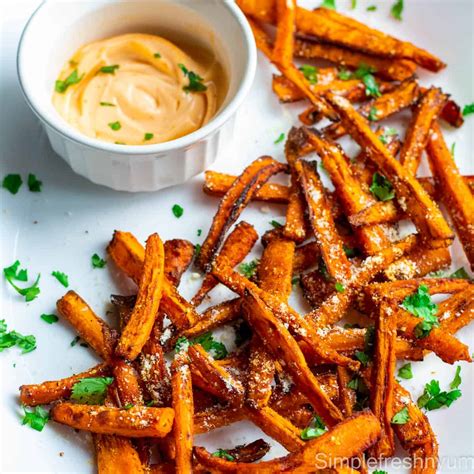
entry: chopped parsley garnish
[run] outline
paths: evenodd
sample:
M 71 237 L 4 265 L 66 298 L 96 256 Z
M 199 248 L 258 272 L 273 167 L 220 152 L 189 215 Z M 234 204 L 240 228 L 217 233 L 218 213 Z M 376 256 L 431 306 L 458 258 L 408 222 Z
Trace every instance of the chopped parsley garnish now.
M 409 421 L 410 417 L 409 414 L 408 409 L 406 406 L 403 408 L 393 416 L 391 422 L 392 424 L 401 425 L 405 424 Z
M 355 357 L 365 366 L 367 366 L 370 360 L 370 356 L 364 352 L 362 351 L 356 351 L 355 353 Z
M 372 179 L 372 183 L 369 189 L 374 196 L 380 201 L 387 201 L 393 199 L 395 195 L 392 184 L 390 182 L 386 177 L 379 173 L 375 172 Z
M 91 258 L 91 263 L 93 268 L 104 268 L 107 262 L 103 259 L 97 254 L 95 253 Z
M 115 380 L 111 377 L 93 377 L 82 379 L 73 385 L 71 399 L 83 404 L 94 405 L 99 405 L 103 404 L 107 393 L 107 388 Z
M 228 461 L 235 461 L 235 457 L 229 454 L 229 453 L 227 450 L 219 448 L 218 450 L 212 453 L 212 456 L 217 457 L 224 459 Z
M 323 3 L 319 6 L 324 8 L 336 10 L 336 0 L 323 0 Z
M 68 88 L 72 85 L 74 85 L 80 82 L 84 76 L 84 74 L 83 74 L 79 77 L 77 68 L 64 80 L 57 80 L 55 83 L 55 91 L 59 93 L 65 93 Z
M 347 387 L 352 389 L 356 391 L 356 404 L 354 408 L 357 410 L 360 410 L 366 407 L 369 399 L 369 391 L 367 386 L 362 378 L 358 376 L 356 376 L 348 383 Z
M 433 327 L 439 327 L 439 322 L 436 314 L 439 306 L 433 302 L 429 293 L 427 285 L 420 285 L 415 293 L 406 297 L 401 304 L 403 308 L 415 316 L 424 320 L 418 324 L 415 329 L 415 336 L 418 338 L 423 338 L 429 335 Z
M 338 73 L 338 75 L 339 79 L 344 80 L 350 80 L 352 76 L 352 74 L 349 70 L 345 68 L 341 68 Z
M 351 8 L 354 9 L 357 7 L 357 0 L 351 0 Z
M 423 394 L 418 398 L 417 403 L 420 408 L 424 408 L 428 411 L 438 409 L 444 406 L 449 407 L 456 400 L 461 397 L 461 391 L 457 388 L 448 392 L 449 391 L 441 391 L 439 381 L 435 380 L 432 380 L 425 385 Z M 456 376 L 452 383 L 457 387 L 457 384 Z M 456 375 L 459 376 L 458 371 L 456 371 Z
M 22 425 L 29 425 L 33 429 L 40 432 L 42 431 L 49 420 L 49 412 L 40 406 L 36 406 L 32 411 L 28 411 L 26 407 L 23 407 L 24 411 L 24 416 L 22 420 Z
M 183 207 L 177 204 L 175 204 L 174 206 L 173 204 L 172 211 L 173 213 L 176 218 L 180 218 L 183 215 L 184 211 Z
M 185 77 L 189 78 L 189 84 L 182 89 L 186 92 L 202 92 L 207 90 L 207 86 L 202 83 L 204 79 L 194 72 L 189 70 L 182 64 L 177 64 L 182 71 Z
M 310 65 L 304 65 L 298 68 L 303 73 L 304 77 L 308 80 L 310 84 L 314 85 L 317 84 L 318 80 L 317 74 L 319 70 L 315 67 Z
M 450 149 L 450 150 L 451 155 L 454 159 L 455 155 L 456 142 L 453 142 Z
M 372 474 L 388 474 L 388 472 L 387 471 L 377 470 L 375 472 L 374 470 Z
M 161 58 L 161 54 L 157 52 L 155 54 L 154 52 L 154 57 L 157 58 Z
M 274 144 L 278 144 L 284 141 L 285 137 L 285 133 L 281 133 L 278 138 L 274 141 Z
M 239 272 L 247 278 L 249 278 L 253 277 L 257 269 L 259 262 L 258 258 L 246 263 L 245 262 L 240 264 L 238 268 Z
M 100 68 L 100 72 L 107 74 L 115 74 L 115 71 L 121 66 L 117 65 L 110 65 L 108 66 L 104 66 Z
M 38 180 L 36 176 L 35 175 L 30 173 L 28 176 L 27 184 L 30 192 L 41 192 L 42 182 L 43 181 Z
M 355 72 L 354 75 L 355 78 L 362 80 L 366 88 L 366 95 L 376 97 L 380 97 L 381 93 L 373 73 L 376 72 L 375 68 L 362 63 Z
M 378 111 L 376 107 L 371 107 L 368 117 L 369 121 L 376 121 L 378 120 L 377 115 L 378 115 Z
M 271 220 L 273 221 L 270 221 L 270 225 L 274 226 L 273 227 L 277 229 L 278 228 L 282 228 L 283 226 L 284 225 L 279 222 L 275 220 Z
M 148 141 L 154 138 L 154 134 L 152 133 L 145 133 L 144 136 L 144 141 Z
M 121 129 L 121 123 L 118 121 L 114 122 L 112 122 L 107 125 L 114 131 L 117 131 Z
M 222 343 L 214 340 L 212 333 L 208 332 L 198 337 L 191 341 L 184 337 L 185 336 L 178 338 L 175 347 L 175 351 L 178 352 L 182 351 L 186 351 L 190 345 L 199 344 L 203 347 L 203 349 L 210 353 L 213 358 L 217 360 L 223 359 L 227 356 L 228 352 L 226 346 Z
M 411 363 L 408 363 L 399 368 L 398 375 L 400 378 L 408 380 L 413 378 L 412 368 Z
M 39 295 L 40 291 L 38 285 L 40 278 L 40 274 L 38 274 L 36 281 L 30 287 L 24 288 L 20 288 L 12 281 L 15 280 L 24 282 L 28 279 L 26 270 L 17 270 L 21 262 L 17 261 L 9 267 L 3 269 L 4 273 L 6 279 L 13 288 L 21 295 L 25 297 L 25 301 L 29 302 L 35 299 Z
M 7 323 L 6 325 L 5 320 L 0 320 L 0 352 L 3 352 L 3 350 L 16 346 L 22 349 L 22 354 L 26 354 L 36 349 L 36 340 L 34 336 L 30 335 L 24 336 L 17 332 L 13 331 L 8 332 Z
M 390 139 L 390 137 L 396 136 L 398 135 L 398 131 L 394 128 L 388 127 L 390 128 L 384 128 L 384 133 L 379 138 L 382 143 L 386 145 L 389 143 Z
M 366 10 L 370 12 L 376 11 L 377 10 L 377 6 L 375 5 L 370 5 L 372 6 L 368 6 Z
M 357 249 L 346 246 L 348 245 L 343 244 L 343 249 L 347 257 L 352 258 L 358 255 Z
M 195 244 L 194 257 L 195 259 L 199 258 L 199 257 L 201 250 L 202 247 L 201 244 Z
M 202 234 L 202 229 L 198 229 L 197 231 L 197 235 L 199 238 Z
M 57 271 L 53 271 L 51 275 L 57 279 L 59 283 L 60 283 L 65 287 L 67 288 L 69 286 L 68 277 L 65 273 Z
M 310 440 L 318 437 L 324 434 L 327 430 L 325 425 L 321 418 L 316 414 L 308 426 L 302 430 L 300 435 L 302 440 Z
M 133 403 L 129 403 L 124 406 L 122 408 L 126 410 L 129 410 L 135 406 Z
M 466 116 L 474 113 L 474 103 L 472 103 L 464 106 L 463 111 L 463 116 Z
M 101 107 L 102 106 L 111 107 L 115 107 L 116 105 L 112 103 L 108 102 L 100 102 Z
M 80 341 L 80 336 L 77 336 L 71 341 L 70 346 L 73 347 Z
M 456 372 L 453 380 L 450 384 L 450 388 L 453 389 L 457 389 L 460 385 L 462 381 L 461 376 L 461 366 L 457 366 L 456 368 Z
M 337 292 L 343 293 L 345 290 L 345 289 L 344 285 L 339 282 L 336 282 L 335 284 L 335 288 Z
M 5 176 L 2 183 L 2 187 L 8 190 L 10 193 L 16 195 L 19 190 L 23 182 L 21 176 L 18 174 L 10 174 Z
M 402 14 L 404 7 L 404 0 L 397 0 L 393 5 L 391 8 L 391 15 L 396 19 L 402 21 Z
M 449 278 L 455 278 L 471 280 L 467 272 L 464 267 L 461 267 L 458 269 L 450 275 L 449 274 Z
M 58 322 L 59 319 L 57 315 L 53 314 L 43 314 L 39 317 L 48 324 L 52 324 Z

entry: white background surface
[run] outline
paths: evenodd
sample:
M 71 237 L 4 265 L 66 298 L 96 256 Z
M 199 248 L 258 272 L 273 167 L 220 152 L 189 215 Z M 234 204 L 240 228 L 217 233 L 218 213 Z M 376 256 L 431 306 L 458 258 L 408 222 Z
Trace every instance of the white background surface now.
M 163 239 L 183 238 L 202 243 L 218 201 L 201 194 L 202 176 L 187 184 L 152 194 L 134 194 L 120 193 L 96 186 L 75 175 L 60 158 L 52 152 L 40 124 L 24 103 L 16 80 L 15 59 L 17 43 L 23 26 L 39 1 L 0 0 L 0 148 L 1 176 L 10 173 L 21 173 L 25 182 L 29 172 L 34 173 L 44 182 L 43 193 L 30 193 L 25 184 L 15 197 L 1 189 L 1 258 L 2 268 L 19 259 L 32 278 L 41 273 L 41 295 L 31 303 L 26 303 L 1 281 L 1 318 L 5 318 L 10 328 L 25 334 L 36 334 L 38 347 L 34 352 L 23 356 L 14 348 L 0 354 L 0 472 L 94 472 L 93 450 L 88 436 L 50 422 L 41 434 L 20 424 L 21 414 L 17 399 L 18 388 L 21 384 L 61 378 L 88 368 L 97 362 L 95 356 L 87 349 L 69 344 L 76 334 L 62 322 L 49 326 L 38 317 L 43 313 L 54 313 L 55 302 L 66 290 L 49 274 L 56 269 L 69 275 L 70 287 L 83 296 L 101 316 L 105 314 L 110 293 L 129 293 L 127 286 L 110 264 L 103 270 L 91 269 L 90 256 L 96 252 L 103 256 L 114 229 L 129 230 L 142 240 L 157 230 Z M 373 26 L 430 50 L 449 63 L 448 69 L 437 75 L 421 73 L 423 84 L 439 84 L 462 105 L 473 101 L 473 40 L 474 0 L 407 0 L 402 24 L 387 15 L 392 1 L 360 1 L 354 16 Z M 283 160 L 283 144 L 275 145 L 274 140 L 296 122 L 295 116 L 302 106 L 281 106 L 270 89 L 271 67 L 259 56 L 259 70 L 251 93 L 239 114 L 234 140 L 214 168 L 236 173 L 259 155 L 266 153 Z M 447 463 L 455 463 L 454 458 L 471 457 L 469 467 L 442 468 L 440 472 L 471 473 L 474 452 L 473 385 L 472 367 L 462 362 L 462 397 L 449 408 L 431 412 L 429 416 L 440 443 L 440 456 Z M 424 384 L 433 378 L 439 379 L 446 389 L 456 370 L 430 355 L 424 363 L 413 363 L 415 378 L 403 383 L 417 399 Z M 446 132 L 448 143 L 456 142 L 456 158 L 464 174 L 474 174 L 473 145 L 474 117 L 470 117 L 462 130 Z M 262 435 L 248 423 L 244 422 L 229 430 L 223 430 L 197 443 L 209 442 L 208 448 L 226 448 Z M 272 206 L 268 214 L 261 213 L 261 205 L 253 205 L 242 215 L 261 233 L 270 227 L 268 223 L 273 218 L 283 221 L 284 207 Z M 190 296 L 198 285 L 187 272 L 180 288 L 185 296 Z M 461 340 L 473 347 L 473 329 L 465 329 L 458 334 Z M 184 215 L 178 221 L 170 211 L 174 203 L 184 206 Z M 454 267 L 466 264 L 458 247 Z M 349 6 L 351 0 L 337 0 L 342 11 Z M 374 4 L 379 7 L 376 13 L 365 12 L 366 6 Z M 320 0 L 300 3 L 316 7 Z M 291 299 L 297 307 L 300 299 L 298 293 Z M 390 467 L 385 469 L 390 473 L 406 471 Z M 273 456 L 283 452 L 276 447 L 269 453 Z M 203 237 L 197 238 L 197 229 L 203 229 Z M 261 251 L 257 244 L 256 255 Z

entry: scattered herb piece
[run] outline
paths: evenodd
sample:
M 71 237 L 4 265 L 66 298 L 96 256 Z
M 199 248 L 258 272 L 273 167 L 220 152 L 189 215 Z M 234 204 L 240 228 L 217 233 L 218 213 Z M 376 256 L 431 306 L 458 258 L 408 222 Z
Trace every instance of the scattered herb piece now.
M 292 276 L 291 284 L 294 285 L 298 285 L 300 281 L 300 277 L 298 276 L 294 276 L 293 278 Z
M 372 474 L 388 474 L 388 472 L 387 471 L 377 470 L 375 472 L 374 470 Z
M 368 6 L 366 10 L 370 12 L 373 12 L 377 10 L 377 6 L 375 5 L 370 5 L 372 6 Z
M 358 253 L 357 250 L 358 249 L 352 248 L 344 244 L 343 247 L 345 254 L 348 258 L 352 258 L 356 256 L 357 256 Z
M 3 269 L 6 278 L 9 279 L 14 279 L 20 281 L 26 282 L 28 280 L 27 271 L 26 269 L 19 269 L 20 263 L 17 259 L 10 267 L 7 267 Z
M 135 406 L 133 403 L 129 403 L 124 406 L 122 408 L 126 410 L 129 410 Z
M 250 278 L 253 277 L 257 269 L 259 262 L 258 258 L 246 263 L 245 262 L 240 264 L 238 268 L 239 272 L 245 276 L 246 278 Z
M 109 102 L 100 102 L 101 107 L 102 106 L 110 107 L 114 107 L 117 105 Z
M 455 155 L 456 142 L 453 142 L 450 149 L 450 150 L 451 155 L 454 159 Z
M 439 381 L 435 380 L 432 380 L 425 385 L 423 394 L 418 398 L 417 403 L 420 408 L 424 408 L 429 411 L 438 409 L 444 406 L 448 407 L 456 400 L 461 397 L 461 391 L 457 389 L 449 391 L 441 391 Z
M 48 324 L 52 324 L 58 322 L 59 319 L 57 315 L 53 314 L 43 314 L 39 317 Z
M 303 73 L 304 77 L 308 80 L 310 84 L 314 85 L 317 84 L 318 80 L 317 74 L 319 70 L 315 67 L 310 65 L 304 65 L 298 68 Z
M 323 2 L 320 6 L 320 7 L 329 9 L 336 10 L 336 0 L 323 0 Z
M 355 353 L 355 357 L 365 366 L 367 366 L 370 360 L 370 356 L 364 352 L 362 351 L 356 351 Z
M 154 134 L 152 133 L 145 133 L 144 136 L 144 141 L 148 141 L 154 138 Z
M 472 104 L 465 105 L 463 109 L 463 116 L 466 116 L 474 113 L 474 103 L 470 103 Z
M 398 135 L 398 131 L 394 128 L 389 127 L 384 129 L 384 132 L 379 138 L 382 143 L 386 145 L 389 143 L 390 139 L 390 137 L 393 137 Z
M 227 450 L 219 448 L 218 450 L 212 453 L 212 456 L 217 457 L 224 459 L 228 461 L 235 461 L 235 457 L 229 454 Z
M 84 76 L 84 74 L 83 74 L 79 77 L 77 68 L 64 80 L 57 80 L 55 83 L 55 91 L 59 93 L 65 93 L 67 89 L 71 86 L 76 84 L 80 82 Z
M 391 8 L 391 16 L 400 21 L 402 21 L 402 15 L 404 7 L 404 0 L 397 0 L 393 5 Z
M 378 119 L 377 114 L 378 116 L 378 111 L 376 107 L 371 107 L 368 118 L 370 122 L 371 121 L 377 121 Z
M 339 282 L 336 282 L 335 284 L 335 288 L 337 292 L 343 293 L 345 290 L 345 289 L 344 285 Z
M 461 376 L 461 366 L 457 366 L 456 368 L 456 372 L 453 380 L 450 384 L 450 388 L 453 389 L 457 389 L 460 385 L 462 381 Z
M 186 92 L 202 92 L 207 90 L 207 86 L 202 83 L 204 79 L 197 74 L 192 71 L 190 71 L 182 64 L 177 64 L 182 71 L 185 77 L 189 78 L 189 84 L 182 89 Z
M 449 278 L 455 278 L 471 280 L 467 272 L 464 267 L 461 267 L 458 269 L 450 275 L 449 274 Z
M 60 283 L 65 287 L 67 288 L 69 286 L 68 277 L 65 273 L 58 271 L 53 271 L 51 275 L 57 279 L 59 283 Z
M 401 425 L 405 424 L 409 421 L 410 417 L 409 414 L 408 409 L 406 406 L 403 408 L 393 416 L 391 422 L 392 424 Z
M 23 407 L 24 412 L 24 416 L 22 420 L 22 425 L 29 425 L 33 429 L 40 432 L 42 431 L 49 420 L 49 412 L 40 406 L 36 406 L 32 411 L 28 411 L 26 407 Z
M 350 80 L 352 76 L 352 74 L 348 69 L 343 67 L 338 72 L 338 78 L 342 80 Z
M 212 333 L 208 332 L 198 337 L 191 341 L 183 336 L 178 338 L 175 347 L 175 352 L 186 351 L 190 345 L 199 344 L 217 360 L 223 359 L 227 356 L 228 352 L 224 344 L 215 340 L 214 339 Z
M 94 405 L 102 405 L 106 396 L 108 386 L 115 380 L 111 377 L 91 377 L 82 379 L 73 385 L 71 396 L 71 399 L 83 404 Z
M 183 207 L 177 204 L 174 204 L 172 208 L 172 211 L 174 215 L 176 218 L 180 218 L 183 215 L 184 211 Z
M 40 278 L 40 274 L 38 274 L 36 281 L 30 287 L 24 288 L 19 288 L 13 281 L 14 279 L 20 281 L 27 281 L 27 271 L 23 269 L 18 271 L 19 261 L 16 261 L 13 265 L 4 269 L 4 274 L 6 279 L 13 288 L 21 295 L 25 297 L 25 301 L 29 302 L 35 299 L 39 295 L 40 291 L 38 285 Z
M 415 336 L 418 338 L 424 338 L 430 333 L 433 327 L 439 327 L 439 322 L 436 314 L 439 306 L 433 302 L 429 293 L 427 285 L 420 285 L 415 293 L 406 297 L 401 304 L 403 308 L 415 316 L 424 320 L 418 324 L 415 329 Z
M 379 173 L 375 172 L 372 179 L 372 183 L 369 189 L 374 196 L 380 201 L 387 201 L 393 199 L 395 195 L 392 184 L 390 182 L 386 177 Z
M 278 144 L 284 141 L 285 137 L 285 133 L 281 133 L 278 138 L 274 141 L 274 144 Z
M 320 417 L 317 414 L 311 421 L 309 425 L 301 431 L 301 439 L 306 440 L 310 440 L 318 437 L 324 434 L 327 430 L 326 426 Z
M 367 406 L 369 398 L 369 391 L 367 386 L 362 378 L 358 376 L 356 376 L 348 383 L 347 387 L 352 389 L 356 391 L 356 403 L 354 407 L 357 410 L 362 410 Z
M 104 268 L 107 262 L 103 259 L 97 254 L 95 252 L 91 258 L 91 263 L 93 268 Z
M 284 225 L 279 222 L 275 220 L 271 220 L 273 221 L 270 221 L 270 225 L 271 225 L 275 228 L 282 228 L 283 226 Z
M 36 340 L 34 336 L 30 335 L 24 336 L 17 332 L 13 331 L 8 332 L 7 323 L 6 325 L 5 320 L 0 320 L 0 352 L 3 352 L 3 350 L 16 346 L 22 349 L 22 354 L 28 353 L 32 351 L 36 348 Z
M 80 338 L 80 336 L 77 336 L 71 341 L 70 346 L 73 347 L 79 342 Z
M 199 257 L 201 250 L 202 247 L 201 244 L 195 244 L 194 258 L 196 259 L 199 258 Z
M 352 0 L 351 3 L 351 8 L 354 9 L 357 7 L 357 0 Z
M 16 195 L 19 190 L 23 182 L 21 176 L 18 174 L 10 174 L 5 176 L 2 183 L 2 187 L 8 190 L 10 193 Z
M 154 52 L 154 57 L 157 58 L 161 58 L 161 54 L 157 52 L 155 54 Z
M 197 235 L 199 238 L 202 234 L 202 229 L 198 229 L 197 231 Z
M 398 375 L 401 378 L 408 380 L 413 378 L 412 368 L 411 363 L 408 363 L 399 368 Z
M 27 182 L 28 186 L 30 192 L 41 192 L 41 188 L 43 183 L 39 180 L 37 178 L 34 174 L 30 174 L 29 173 Z
M 115 71 L 121 66 L 117 65 L 110 65 L 108 66 L 104 66 L 100 68 L 100 72 L 107 74 L 115 74 Z
M 107 125 L 114 131 L 117 131 L 121 129 L 121 123 L 118 121 L 114 122 L 112 122 Z
M 366 88 L 366 95 L 376 97 L 380 97 L 381 93 L 375 78 L 372 74 L 377 71 L 374 68 L 363 63 L 361 63 L 356 71 L 355 70 L 354 76 L 358 79 L 362 80 Z
M 175 351 L 178 352 L 183 351 L 187 351 L 188 347 L 190 346 L 190 342 L 186 337 L 182 336 L 178 338 L 175 345 Z

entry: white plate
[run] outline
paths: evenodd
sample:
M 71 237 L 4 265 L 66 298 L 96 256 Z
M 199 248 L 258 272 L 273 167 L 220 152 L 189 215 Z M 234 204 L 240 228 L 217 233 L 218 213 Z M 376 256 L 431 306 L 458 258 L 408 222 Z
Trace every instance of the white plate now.
M 187 184 L 152 194 L 130 194 L 116 192 L 96 186 L 75 175 L 67 165 L 51 151 L 44 132 L 21 98 L 16 78 L 15 59 L 16 45 L 23 26 L 39 0 L 2 0 L 0 8 L 1 30 L 0 131 L 1 175 L 19 172 L 25 177 L 31 171 L 44 182 L 43 193 L 31 194 L 25 185 L 15 197 L 0 189 L 2 215 L 1 263 L 3 268 L 17 259 L 30 271 L 30 278 L 41 272 L 41 295 L 31 303 L 25 303 L 2 282 L 2 317 L 11 328 L 25 334 L 36 334 L 38 349 L 22 357 L 15 348 L 1 353 L 0 472 L 94 472 L 94 454 L 88 435 L 77 434 L 72 430 L 50 422 L 41 434 L 20 424 L 21 419 L 17 396 L 20 384 L 60 378 L 89 367 L 97 361 L 88 349 L 68 345 L 76 334 L 64 323 L 48 325 L 38 318 L 41 314 L 54 312 L 55 302 L 66 290 L 49 275 L 55 269 L 69 274 L 70 287 L 83 296 L 99 314 L 105 315 L 110 293 L 128 292 L 127 284 L 109 264 L 105 270 L 92 270 L 90 256 L 96 252 L 102 255 L 114 229 L 130 230 L 141 239 L 158 230 L 163 239 L 184 238 L 202 243 L 218 201 L 201 194 L 201 176 Z M 423 84 L 439 84 L 462 105 L 474 101 L 473 85 L 472 24 L 474 4 L 471 0 L 406 0 L 403 23 L 391 19 L 388 14 L 392 1 L 360 1 L 354 16 L 375 27 L 429 49 L 448 62 L 449 68 L 440 74 L 420 73 Z M 258 74 L 252 91 L 238 117 L 234 140 L 215 168 L 229 172 L 237 172 L 259 155 L 269 154 L 283 160 L 283 144 L 274 145 L 274 140 L 296 122 L 295 116 L 302 106 L 281 106 L 270 89 L 271 69 L 266 60 L 260 57 Z M 449 407 L 428 414 L 440 442 L 441 472 L 469 473 L 473 471 L 473 374 L 471 366 L 462 363 L 462 398 Z M 430 355 L 424 363 L 414 363 L 414 379 L 403 383 L 417 398 L 421 392 L 423 384 L 436 377 L 445 388 L 456 370 Z M 448 143 L 456 142 L 456 158 L 464 174 L 474 174 L 473 146 L 474 118 L 468 118 L 462 130 L 446 132 Z M 197 444 L 208 442 L 208 448 L 229 447 L 260 436 L 259 431 L 246 422 L 198 440 Z M 272 206 L 269 214 L 261 213 L 261 205 L 253 205 L 242 215 L 261 232 L 269 228 L 268 221 L 284 217 L 283 206 Z M 180 288 L 185 296 L 190 296 L 198 284 L 187 273 Z M 463 342 L 472 344 L 474 331 L 470 328 L 460 331 L 459 336 Z M 176 202 L 184 207 L 184 215 L 178 220 L 172 215 L 171 208 Z M 467 264 L 457 245 L 454 267 Z M 379 4 L 377 13 L 366 12 L 366 5 Z M 284 451 L 274 446 L 269 454 L 274 457 Z M 341 7 L 348 8 L 351 0 L 337 0 Z M 388 472 L 408 472 L 401 468 L 389 467 Z M 316 7 L 320 0 L 313 0 L 302 4 Z M 197 238 L 197 229 L 203 229 L 203 237 Z M 296 295 L 291 302 L 300 303 Z

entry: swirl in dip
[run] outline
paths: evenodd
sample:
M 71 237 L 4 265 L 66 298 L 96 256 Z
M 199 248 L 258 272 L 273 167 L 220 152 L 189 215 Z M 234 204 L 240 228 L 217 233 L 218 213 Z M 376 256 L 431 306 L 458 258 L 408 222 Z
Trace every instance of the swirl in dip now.
M 90 137 L 117 144 L 134 145 L 161 143 L 187 135 L 202 127 L 215 115 L 227 92 L 227 81 L 222 66 L 210 53 L 193 48 L 193 58 L 169 41 L 159 36 L 144 34 L 127 34 L 88 44 L 77 51 L 62 71 L 56 83 L 52 101 L 55 107 L 62 117 L 78 130 Z

